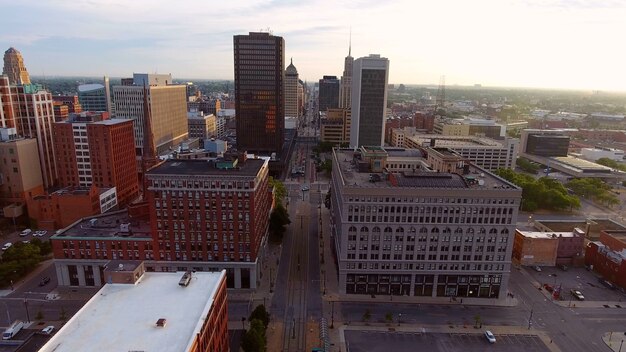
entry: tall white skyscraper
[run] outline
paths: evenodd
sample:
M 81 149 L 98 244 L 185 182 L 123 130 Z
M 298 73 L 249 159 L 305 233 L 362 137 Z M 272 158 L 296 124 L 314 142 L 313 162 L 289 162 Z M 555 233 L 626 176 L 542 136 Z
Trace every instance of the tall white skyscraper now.
M 369 56 L 360 58 L 354 61 L 352 74 L 351 109 L 351 124 L 350 147 L 371 146 L 382 146 L 384 142 L 384 136 L 385 114 L 387 102 L 387 89 L 389 66 L 389 60 L 376 54 L 370 54 Z
M 354 60 L 351 54 L 351 44 L 349 47 L 349 54 L 345 57 L 344 62 L 344 70 L 340 80 L 340 87 L 339 106 L 340 108 L 349 109 L 351 108 L 351 94 L 352 76 L 353 64 Z

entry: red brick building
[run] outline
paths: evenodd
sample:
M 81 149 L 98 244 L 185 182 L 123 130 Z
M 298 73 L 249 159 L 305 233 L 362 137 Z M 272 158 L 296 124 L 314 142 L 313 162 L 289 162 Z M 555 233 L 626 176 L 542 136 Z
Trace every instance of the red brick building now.
M 128 150 L 134 150 L 134 132 L 132 120 L 108 119 L 108 112 L 71 114 L 67 121 L 54 123 L 54 136 L 60 185 L 64 187 L 88 187 L 92 185 L 99 187 L 115 187 L 120 207 L 124 207 L 138 197 L 139 189 L 136 157 Z
M 28 199 L 27 204 L 29 217 L 33 219 L 37 222 L 37 227 L 48 230 L 54 230 L 69 226 L 81 218 L 100 214 L 116 206 L 117 202 L 115 195 L 115 189 L 101 189 L 94 186 L 87 188 L 65 188 L 50 194 L 35 196 Z
M 414 127 L 417 129 L 423 130 L 427 130 L 429 133 L 433 131 L 434 127 L 435 116 L 434 115 L 423 112 L 416 112 L 414 116 Z
M 592 266 L 593 270 L 602 275 L 603 278 L 626 290 L 626 231 L 620 230 L 605 230 L 600 233 L 599 241 L 590 242 L 587 246 L 585 256 L 585 262 L 587 266 Z
M 261 269 L 259 254 L 266 239 L 269 215 L 272 209 L 273 199 L 268 182 L 268 159 L 245 159 L 242 155 L 239 159 L 226 158 L 209 161 L 205 160 L 169 160 L 147 172 L 149 216 L 136 212 L 132 204 L 127 211 L 116 212 L 96 217 L 83 219 L 51 238 L 59 286 L 100 286 L 105 283 L 102 276 L 92 274 L 100 272 L 109 260 L 145 260 L 146 271 L 211 271 L 226 270 L 226 283 L 229 288 L 255 288 Z

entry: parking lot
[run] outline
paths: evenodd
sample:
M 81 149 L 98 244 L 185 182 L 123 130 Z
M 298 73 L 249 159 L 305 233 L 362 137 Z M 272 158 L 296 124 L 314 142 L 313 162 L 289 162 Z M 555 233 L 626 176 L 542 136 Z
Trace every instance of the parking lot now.
M 598 276 L 594 273 L 583 268 L 569 268 L 565 271 L 555 267 L 541 267 L 542 271 L 538 272 L 527 266 L 526 270 L 544 287 L 546 284 L 552 287 L 558 287 L 562 285 L 562 289 L 561 300 L 568 300 L 577 301 L 570 293 L 571 289 L 579 290 L 584 296 L 586 301 L 616 301 L 614 302 L 626 301 L 626 295 L 619 290 L 608 288 L 601 283 Z
M 454 352 L 458 351 L 469 352 L 499 351 L 514 352 L 548 352 L 549 350 L 537 336 L 531 335 L 495 335 L 496 343 L 490 344 L 482 334 L 449 333 L 392 332 L 358 331 L 346 330 L 345 335 L 348 352 L 378 352 L 401 351 L 448 352 Z

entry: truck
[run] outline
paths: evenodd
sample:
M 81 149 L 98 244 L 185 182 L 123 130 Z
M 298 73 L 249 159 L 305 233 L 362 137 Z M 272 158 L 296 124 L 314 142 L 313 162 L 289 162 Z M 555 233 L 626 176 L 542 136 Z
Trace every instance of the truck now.
M 24 327 L 24 323 L 20 320 L 16 320 L 5 331 L 2 336 L 2 340 L 7 340 L 11 339 Z

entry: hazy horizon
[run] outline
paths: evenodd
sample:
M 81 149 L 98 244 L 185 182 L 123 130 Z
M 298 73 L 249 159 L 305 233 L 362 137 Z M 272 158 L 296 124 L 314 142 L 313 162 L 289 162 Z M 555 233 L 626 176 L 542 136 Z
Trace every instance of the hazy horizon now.
M 269 29 L 285 39 L 285 65 L 292 58 L 302 80 L 317 81 L 324 75 L 341 76 L 352 30 L 352 56 L 356 58 L 375 53 L 390 59 L 390 83 L 410 85 L 438 85 L 440 75 L 445 75 L 447 85 L 544 89 L 626 91 L 626 72 L 623 68 L 624 50 L 615 43 L 613 34 L 626 33 L 626 4 L 618 1 L 574 0 L 486 0 L 470 2 L 455 0 L 436 2 L 400 0 L 385 2 L 366 0 L 335 2 L 315 0 L 308 1 L 272 0 L 234 1 L 208 4 L 201 1 L 189 1 L 173 6 L 167 0 L 149 1 L 56 0 L 44 2 L 30 0 L 16 2 L 0 0 L 4 12 L 0 46 L 3 51 L 13 46 L 23 54 L 26 67 L 32 76 L 129 77 L 134 72 L 170 73 L 177 79 L 233 80 L 233 35 Z

